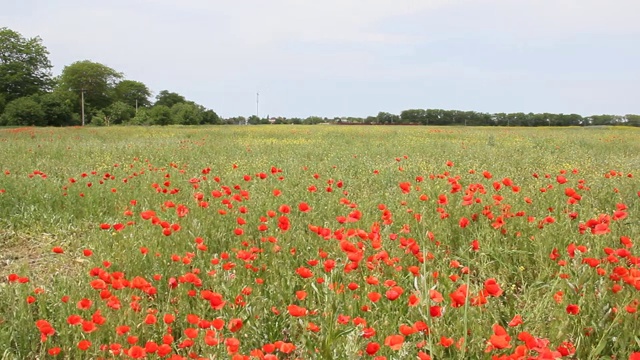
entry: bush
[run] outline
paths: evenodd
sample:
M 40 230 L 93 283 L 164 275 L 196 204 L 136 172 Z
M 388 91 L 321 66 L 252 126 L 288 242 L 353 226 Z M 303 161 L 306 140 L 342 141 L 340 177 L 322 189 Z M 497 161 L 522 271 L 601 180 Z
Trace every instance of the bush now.
M 6 107 L 4 112 L 0 118 L 0 125 L 17 126 L 44 126 L 48 124 L 45 117 L 45 113 L 42 107 L 33 96 L 27 97 L 19 98 L 10 102 Z

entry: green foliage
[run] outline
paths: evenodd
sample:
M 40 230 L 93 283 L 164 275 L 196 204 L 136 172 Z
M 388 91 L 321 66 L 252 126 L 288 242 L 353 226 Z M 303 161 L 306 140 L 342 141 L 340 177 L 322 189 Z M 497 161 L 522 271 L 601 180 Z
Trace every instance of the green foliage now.
M 125 124 L 130 125 L 151 125 L 153 124 L 153 120 L 151 116 L 151 110 L 148 108 L 140 108 L 134 116 L 129 122 L 125 122 Z
M 154 105 L 150 110 L 149 114 L 151 123 L 155 125 L 159 125 L 163 126 L 172 124 L 172 115 L 171 110 L 168 106 L 162 105 Z
M 5 95 L 0 93 L 0 115 L 2 114 L 6 105 L 6 99 Z
M 123 75 L 113 69 L 102 64 L 87 60 L 75 62 L 65 67 L 59 79 L 58 90 L 78 93 L 84 91 L 85 106 L 89 109 L 99 110 L 107 107 L 114 101 L 114 89 L 117 82 Z
M 46 124 L 50 126 L 62 126 L 71 125 L 74 113 L 73 110 L 77 100 L 77 95 L 72 93 L 56 91 L 44 94 L 39 96 L 38 101 L 43 109 L 45 116 Z
M 51 73 L 52 66 L 48 58 L 49 53 L 39 37 L 29 38 L 25 38 L 19 33 L 4 27 L 0 29 L 0 96 L 4 97 L 7 102 L 14 100 L 18 98 L 40 93 L 49 90 L 52 84 Z
M 225 119 L 221 122 L 227 125 L 244 125 L 247 123 L 248 119 L 243 116 L 238 116 L 240 117 L 233 117 Z
M 252 115 L 247 118 L 248 125 L 249 124 L 254 125 L 260 124 L 261 123 L 261 119 L 256 115 Z
M 170 108 L 177 104 L 186 102 L 187 101 L 184 96 L 174 92 L 170 92 L 167 90 L 162 90 L 156 97 L 156 101 L 154 105 L 161 105 L 166 106 Z
M 125 123 L 132 119 L 135 115 L 135 108 L 128 104 L 124 102 L 120 101 L 116 101 L 106 108 L 104 109 L 104 113 L 108 115 L 110 119 L 110 124 L 120 124 Z
M 320 117 L 316 116 L 311 116 L 309 117 L 308 117 L 301 123 L 311 125 L 315 124 L 319 124 L 324 122 L 324 119 Z
M 401 118 L 397 115 L 386 112 L 379 112 L 377 116 L 377 122 L 381 124 L 397 124 Z
M 402 123 L 425 124 L 426 122 L 426 110 L 420 109 L 411 109 L 402 111 L 400 115 L 400 119 Z
M 640 126 L 640 115 L 628 114 L 625 116 L 628 122 L 628 125 L 633 126 Z
M 207 109 L 202 112 L 202 117 L 201 124 L 204 124 L 217 125 L 221 124 L 221 120 L 217 113 L 211 109 Z
M 171 107 L 171 115 L 173 124 L 188 125 L 197 125 L 201 124 L 202 120 L 202 111 L 200 107 L 193 103 L 189 102 L 182 103 L 177 103 Z
M 30 97 L 22 97 L 12 101 L 7 105 L 4 112 L 0 118 L 0 125 L 17 126 L 43 126 L 47 124 L 45 116 L 45 112 L 42 107 L 37 101 L 37 97 L 32 96 Z
M 93 114 L 90 120 L 90 124 L 94 126 L 109 126 L 111 118 L 101 110 L 100 110 Z
M 123 102 L 133 108 L 147 107 L 151 105 L 150 100 L 151 92 L 145 84 L 141 82 L 130 80 L 122 80 L 115 85 L 114 90 L 115 100 Z

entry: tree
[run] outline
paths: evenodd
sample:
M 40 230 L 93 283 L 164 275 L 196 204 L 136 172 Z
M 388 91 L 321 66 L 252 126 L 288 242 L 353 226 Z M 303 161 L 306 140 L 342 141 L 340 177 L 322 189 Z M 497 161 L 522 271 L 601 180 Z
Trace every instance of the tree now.
M 17 32 L 4 27 L 0 29 L 0 95 L 7 103 L 18 98 L 44 92 L 50 89 L 52 84 L 51 70 L 52 66 L 48 58 L 49 53 L 39 37 L 27 39 Z
M 324 121 L 321 117 L 315 116 L 310 116 L 305 119 L 304 119 L 302 123 L 305 124 L 311 125 L 318 124 L 324 122 Z
M 148 87 L 144 83 L 131 80 L 123 80 L 116 84 L 114 88 L 115 100 L 125 103 L 134 108 L 143 107 L 147 107 L 151 105 L 149 98 L 151 93 Z
M 52 126 L 62 126 L 71 125 L 74 115 L 74 106 L 77 101 L 77 95 L 64 92 L 55 91 L 53 92 L 44 94 L 39 96 L 37 100 L 41 106 L 44 113 L 44 117 L 47 125 Z
M 364 120 L 364 124 L 373 124 L 377 122 L 377 118 L 373 116 L 369 116 Z
M 149 108 L 142 108 L 138 110 L 138 111 L 132 119 L 127 123 L 125 122 L 126 124 L 137 125 L 150 125 L 154 122 L 151 116 L 151 109 Z
M 171 110 L 168 106 L 162 105 L 156 105 L 152 107 L 149 113 L 151 123 L 157 125 L 163 125 L 161 126 L 172 124 L 172 117 Z
M 171 109 L 172 120 L 174 124 L 189 125 L 200 125 L 202 118 L 202 112 L 200 108 L 196 104 L 187 102 L 175 104 Z
M 442 118 L 442 114 L 443 110 L 437 109 L 427 109 L 427 110 L 425 115 L 426 125 L 439 125 L 440 123 L 440 119 Z
M 409 124 L 410 123 L 417 124 L 419 123 L 426 124 L 426 111 L 421 109 L 412 109 L 408 110 L 401 111 L 400 118 L 401 123 Z
M 84 91 L 84 101 L 86 106 L 94 110 L 100 110 L 105 108 L 111 104 L 114 100 L 114 89 L 117 82 L 123 75 L 111 68 L 102 64 L 86 60 L 79 61 L 65 67 L 59 79 L 58 89 L 61 91 L 80 92 Z
M 201 124 L 208 124 L 217 125 L 221 124 L 221 120 L 217 113 L 211 109 L 207 109 L 202 112 L 201 118 Z
M 6 105 L 6 99 L 4 94 L 0 93 L 0 114 L 2 114 Z
M 386 112 L 379 112 L 377 116 L 377 119 L 378 123 L 385 124 L 397 124 L 400 119 L 401 118 L 397 115 Z
M 627 120 L 627 125 L 632 126 L 640 126 L 640 115 L 630 114 L 625 115 L 625 116 Z
M 110 118 L 106 125 L 110 125 L 110 123 L 116 124 L 120 124 L 128 121 L 135 116 L 135 108 L 124 102 L 120 101 L 116 101 L 102 111 Z
M 12 101 L 7 105 L 4 112 L 0 118 L 0 125 L 5 126 L 42 126 L 46 125 L 45 113 L 40 105 L 33 96 L 29 97 L 22 97 Z
M 255 125 L 260 124 L 261 120 L 257 115 L 250 115 L 247 120 L 248 124 Z
M 173 92 L 169 92 L 168 90 L 162 90 L 156 97 L 156 101 L 154 105 L 162 105 L 166 106 L 170 108 L 179 103 L 183 103 L 187 101 L 183 96 Z
M 613 115 L 609 115 L 603 114 L 605 115 L 593 115 L 589 118 L 591 118 L 591 125 L 613 125 L 615 121 L 615 117 Z

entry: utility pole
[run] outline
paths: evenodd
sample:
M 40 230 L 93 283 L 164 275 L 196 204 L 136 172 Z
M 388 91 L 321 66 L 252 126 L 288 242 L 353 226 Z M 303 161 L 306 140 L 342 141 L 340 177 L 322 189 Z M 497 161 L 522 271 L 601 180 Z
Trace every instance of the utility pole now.
M 256 115 L 258 118 L 259 120 L 259 92 L 257 92 L 256 95 Z
M 83 89 L 81 89 L 81 110 L 82 122 L 82 126 L 85 126 L 85 120 L 84 103 L 84 94 L 85 90 Z

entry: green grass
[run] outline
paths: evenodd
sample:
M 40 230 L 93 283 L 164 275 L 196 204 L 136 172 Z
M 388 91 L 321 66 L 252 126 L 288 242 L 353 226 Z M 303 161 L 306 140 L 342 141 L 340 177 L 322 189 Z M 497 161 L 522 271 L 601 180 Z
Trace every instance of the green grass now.
M 519 354 L 535 357 L 547 352 L 568 359 L 628 358 L 640 349 L 638 308 L 640 273 L 636 242 L 640 241 L 640 132 L 634 128 L 560 129 L 429 127 L 252 126 L 224 127 L 0 129 L 0 350 L 0 359 L 57 358 L 81 359 L 133 357 L 144 353 L 147 358 L 263 358 L 269 349 L 279 359 L 349 359 L 357 357 L 464 359 Z M 45 319 L 55 332 L 43 338 L 37 325 Z M 588 220 L 603 223 L 603 234 L 592 234 Z M 292 304 L 306 309 L 305 316 L 292 316 L 287 309 Z M 571 205 L 565 189 L 573 188 L 582 198 Z M 450 296 L 465 287 L 469 290 L 456 305 Z M 389 290 L 402 290 L 397 300 L 386 298 Z M 393 335 L 405 334 L 403 343 L 392 346 Z M 308 268 L 313 276 L 304 279 L 295 270 Z M 92 300 L 88 310 L 77 307 L 82 298 Z M 579 306 L 579 313 L 571 316 L 566 309 L 571 304 Z M 524 322 L 514 327 L 507 325 L 519 314 Z M 91 342 L 86 351 L 77 348 L 82 339 Z M 176 316 L 173 324 L 162 321 L 166 313 Z M 304 201 L 312 210 L 302 213 L 297 206 Z M 484 284 L 494 278 L 502 292 Z M 142 218 L 147 211 L 155 212 L 156 220 Z M 156 324 L 145 323 L 149 314 L 157 317 Z M 117 335 L 120 326 L 129 326 L 128 333 Z M 369 299 L 373 292 L 382 296 L 376 303 Z M 216 293 L 225 305 L 210 301 Z M 462 218 L 470 220 L 466 227 L 459 226 Z M 240 319 L 242 327 L 229 326 Z M 399 183 L 410 183 L 404 192 Z

